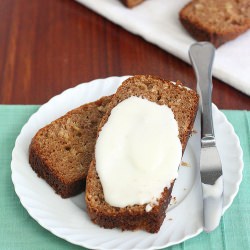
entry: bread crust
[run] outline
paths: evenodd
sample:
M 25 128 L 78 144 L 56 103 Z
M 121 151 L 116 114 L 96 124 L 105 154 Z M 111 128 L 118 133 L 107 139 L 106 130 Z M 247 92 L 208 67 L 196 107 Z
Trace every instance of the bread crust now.
M 69 112 L 38 131 L 32 140 L 29 149 L 29 161 L 30 165 L 37 175 L 45 180 L 55 191 L 58 194 L 63 198 L 67 198 L 78 194 L 85 190 L 86 177 L 89 165 L 92 159 L 92 155 L 96 138 L 98 125 L 106 110 L 107 103 L 111 100 L 111 96 L 104 97 L 94 102 L 83 105 Z M 56 144 L 52 144 L 52 140 L 57 138 L 48 138 L 45 134 L 54 133 L 57 135 L 53 137 L 60 137 L 60 131 L 57 131 L 65 126 L 65 132 L 70 132 L 71 126 L 67 127 L 69 122 L 71 122 L 73 116 L 79 116 L 79 124 L 77 124 L 77 120 L 71 123 L 79 130 L 79 136 L 73 137 L 68 136 L 67 141 L 63 140 Z M 65 152 L 66 145 L 70 145 L 71 149 L 76 152 L 73 156 L 77 159 L 76 163 L 71 161 L 70 157 L 67 158 L 67 149 Z M 89 119 L 85 122 L 90 124 L 87 129 L 77 128 L 83 126 L 85 119 L 80 117 L 90 113 L 94 113 L 93 117 L 89 117 Z M 58 151 L 56 159 L 52 154 Z M 87 148 L 84 150 L 84 145 Z
M 198 95 L 192 90 L 187 90 L 179 81 L 175 84 L 157 77 L 148 75 L 139 75 L 130 78 L 123 82 L 109 104 L 106 114 L 102 119 L 99 126 L 98 134 L 108 119 L 112 109 L 122 101 L 132 96 L 138 96 L 155 102 L 161 105 L 164 104 L 169 106 L 172 110 L 178 123 L 179 129 L 179 135 L 182 145 L 183 153 L 186 146 L 188 138 L 192 130 L 193 125 L 198 107 Z M 161 197 L 158 201 L 158 205 L 154 206 L 151 211 L 147 212 L 145 209 L 147 204 L 141 205 L 130 206 L 123 208 L 112 207 L 105 201 L 102 187 L 95 165 L 95 157 L 90 166 L 86 183 L 86 193 L 85 198 L 88 212 L 90 217 L 93 222 L 105 228 L 112 228 L 117 227 L 123 230 L 134 230 L 141 229 L 151 233 L 155 233 L 159 231 L 166 214 L 166 210 L 169 204 L 171 197 L 171 193 L 174 183 L 174 179 L 169 189 L 165 188 L 162 193 Z M 181 97 L 185 99 L 185 103 L 189 108 L 188 115 L 189 119 L 185 125 L 185 130 L 181 126 L 180 122 L 182 113 L 186 108 L 180 106 L 184 103 L 182 103 Z M 177 114 L 176 108 L 180 110 L 181 114 Z M 188 104 L 188 97 L 190 101 Z

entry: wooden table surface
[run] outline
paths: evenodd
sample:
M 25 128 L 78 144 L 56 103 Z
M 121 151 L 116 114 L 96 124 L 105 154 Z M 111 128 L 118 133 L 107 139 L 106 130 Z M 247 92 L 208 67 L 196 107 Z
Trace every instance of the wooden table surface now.
M 157 75 L 170 80 L 180 80 L 190 87 L 195 88 L 195 78 L 192 68 L 187 64 L 139 37 L 132 34 L 72 0 L 0 0 L 0 104 L 43 104 L 55 95 L 59 94 L 64 90 L 80 83 L 99 78 L 105 78 L 109 76 L 116 76 L 140 74 L 148 74 Z M 250 110 L 250 97 L 214 78 L 213 102 L 221 109 L 245 109 Z

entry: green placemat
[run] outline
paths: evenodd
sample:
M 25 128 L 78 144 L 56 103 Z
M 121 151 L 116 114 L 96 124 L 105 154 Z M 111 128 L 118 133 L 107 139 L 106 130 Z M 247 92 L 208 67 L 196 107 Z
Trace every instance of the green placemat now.
M 10 167 L 11 159 L 11 154 L 17 137 L 22 127 L 27 121 L 30 116 L 37 110 L 39 106 L 31 105 L 0 105 L 0 249 L 9 249 L 22 250 L 34 249 L 39 250 L 62 249 L 83 249 L 55 236 L 51 233 L 41 227 L 36 221 L 31 218 L 27 212 L 22 206 L 15 192 L 11 179 L 11 171 Z M 203 233 L 195 237 L 177 245 L 167 248 L 170 250 L 201 250 L 217 250 L 224 249 L 228 250 L 243 249 L 250 249 L 250 153 L 250 112 L 244 111 L 222 111 L 234 127 L 235 131 L 239 137 L 244 154 L 244 163 L 243 180 L 239 192 L 232 205 L 227 211 L 222 219 L 219 227 L 213 232 L 209 234 Z

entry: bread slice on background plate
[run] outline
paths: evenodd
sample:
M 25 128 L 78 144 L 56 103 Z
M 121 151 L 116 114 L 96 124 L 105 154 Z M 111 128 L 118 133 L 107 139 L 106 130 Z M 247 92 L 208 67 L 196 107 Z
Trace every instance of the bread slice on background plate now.
M 180 82 L 175 83 L 152 76 L 139 75 L 126 79 L 119 88 L 109 104 L 107 110 L 100 123 L 99 128 L 99 133 L 108 120 L 112 110 L 115 107 L 124 100 L 132 96 L 140 97 L 161 105 L 166 105 L 171 109 L 178 124 L 179 133 L 179 137 L 182 147 L 182 154 L 184 151 L 190 134 L 192 129 L 198 107 L 198 96 L 196 92 L 183 86 Z M 91 163 L 87 177 L 85 198 L 88 212 L 90 217 L 93 222 L 105 228 L 119 228 L 123 230 L 134 230 L 141 229 L 153 233 L 158 232 L 165 217 L 166 211 L 171 198 L 171 193 L 174 183 L 173 181 L 171 186 L 162 190 L 161 198 L 157 201 L 159 205 L 155 205 L 148 213 L 146 209 L 147 204 L 129 206 L 121 208 L 112 206 L 105 201 L 102 185 L 96 169 L 96 162 L 94 157 Z
M 76 195 L 85 190 L 85 182 L 90 162 L 91 162 L 94 150 L 97 133 L 97 130 L 99 123 L 106 111 L 107 105 L 111 100 L 111 96 L 107 96 L 102 98 L 99 100 L 81 106 L 69 112 L 38 131 L 32 140 L 29 150 L 29 161 L 32 168 L 37 174 L 37 175 L 45 180 L 61 197 L 66 198 Z
M 179 14 L 180 21 L 188 32 L 198 41 L 209 41 L 215 45 L 215 47 L 218 47 L 224 43 L 233 39 L 237 37 L 246 31 L 250 28 L 250 7 L 249 0 L 219 0 L 193 0 L 183 7 Z

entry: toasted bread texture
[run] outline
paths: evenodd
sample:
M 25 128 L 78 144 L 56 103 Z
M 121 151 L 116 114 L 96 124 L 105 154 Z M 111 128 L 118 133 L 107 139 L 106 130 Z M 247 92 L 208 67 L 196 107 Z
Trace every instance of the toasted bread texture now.
M 177 121 L 179 130 L 179 136 L 182 146 L 182 150 L 184 151 L 193 126 L 198 106 L 198 96 L 196 92 L 185 87 L 179 82 L 175 83 L 152 76 L 139 75 L 127 79 L 118 89 L 108 106 L 106 114 L 103 116 L 98 129 L 99 133 L 106 122 L 107 122 L 113 108 L 124 100 L 132 96 L 136 96 L 148 99 L 150 101 L 155 102 L 161 105 L 166 105 L 171 108 Z M 162 192 L 161 198 L 158 200 L 158 204 L 153 207 L 151 211 L 147 212 L 145 209 L 147 204 L 141 205 L 128 206 L 124 208 L 121 208 L 110 206 L 105 200 L 101 183 L 96 170 L 95 161 L 95 156 L 91 163 L 87 178 L 86 190 L 86 194 L 85 198 L 88 212 L 92 221 L 104 228 L 112 228 L 116 227 L 125 230 L 134 230 L 141 229 L 153 233 L 158 232 L 165 217 L 166 211 L 171 198 L 171 193 L 174 182 L 173 180 L 170 188 L 165 188 Z
M 215 45 L 215 47 L 218 47 L 224 43 L 233 39 L 237 37 L 246 31 L 250 28 L 250 4 L 249 0 L 223 0 L 219 1 L 215 0 L 194 0 L 189 3 L 180 11 L 179 16 L 181 22 L 186 29 L 196 40 L 201 41 L 209 41 Z
M 97 130 L 99 123 L 106 111 L 107 105 L 111 99 L 111 95 L 107 97 L 104 97 L 97 101 L 83 105 L 69 112 L 38 131 L 32 140 L 29 150 L 29 161 L 32 168 L 37 174 L 38 176 L 42 178 L 54 189 L 56 193 L 60 195 L 64 198 L 70 197 L 80 193 L 85 189 L 85 183 L 89 165 L 92 159 L 94 150 L 97 133 Z

